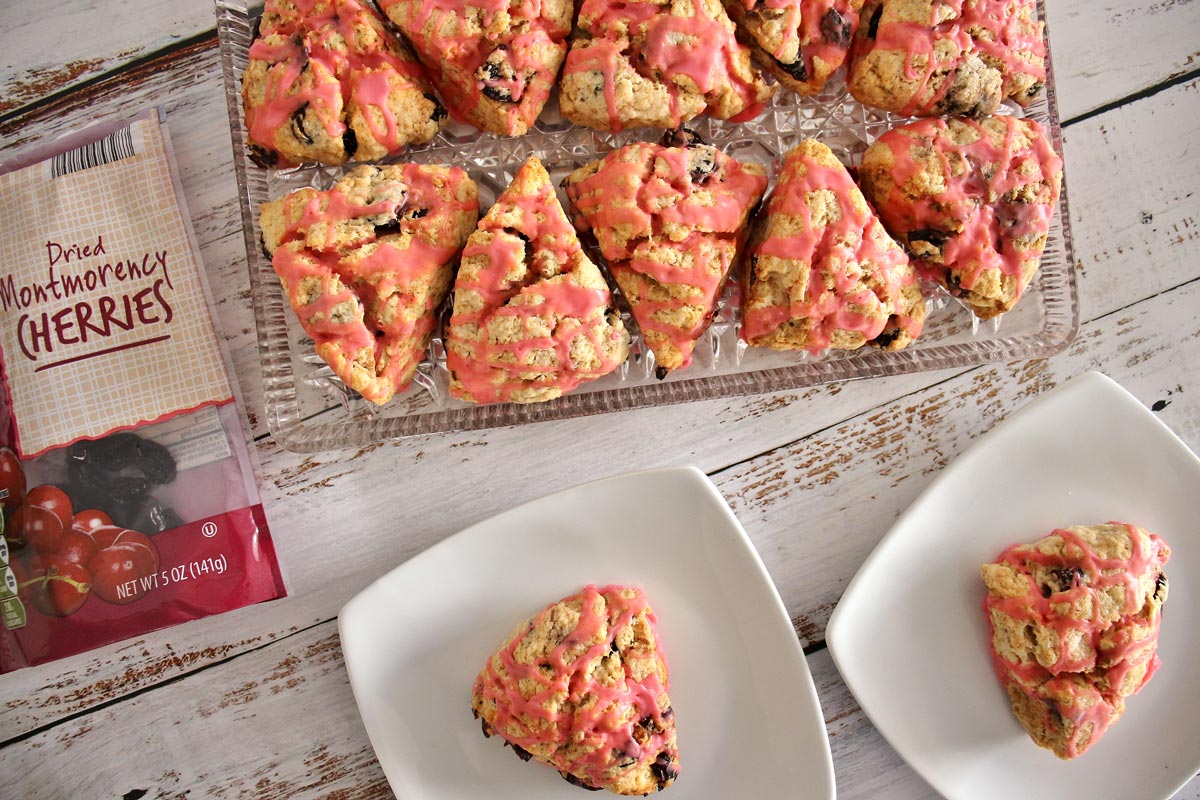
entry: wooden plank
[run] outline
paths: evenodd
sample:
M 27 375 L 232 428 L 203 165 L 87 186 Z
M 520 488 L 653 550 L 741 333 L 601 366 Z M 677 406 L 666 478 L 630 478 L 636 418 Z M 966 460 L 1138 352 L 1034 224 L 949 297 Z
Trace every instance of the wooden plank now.
M 325 623 L 276 644 L 222 663 L 186 679 L 64 723 L 5 749 L 0 779 L 0 796 L 31 799 L 98 795 L 168 798 L 207 796 L 250 800 L 305 800 L 309 798 L 393 798 L 362 726 L 348 682 L 334 623 Z M 839 798 L 922 800 L 939 797 L 882 739 L 843 684 L 827 651 L 820 651 L 807 658 L 822 705 L 835 765 Z M 1200 798 L 1200 780 L 1194 780 L 1175 795 L 1175 800 Z
M 5 32 L 6 57 L 0 69 L 0 116 L 57 92 L 63 91 L 186 40 L 214 30 L 215 20 L 212 2 L 177 3 L 172 0 L 137 0 L 115 3 L 98 0 L 71 0 L 55 4 L 52 12 L 39 0 L 10 0 L 0 6 L 0 29 Z
M 318 592 L 330 582 L 345 589 L 319 595 L 299 611 L 291 600 L 193 624 L 7 677 L 0 689 L 0 729 L 10 736 L 267 642 L 275 637 L 330 617 L 350 594 L 393 565 L 461 528 L 515 504 L 588 479 L 640 467 L 692 462 L 711 472 L 879 408 L 881 399 L 909 395 L 955 374 L 947 371 L 830 385 L 805 391 L 686 405 L 496 431 L 421 438 L 354 451 L 306 456 L 287 453 L 268 440 L 258 444 L 268 515 L 296 593 Z M 1183 118 L 1198 105 L 1195 82 L 1080 124 L 1068 142 L 1069 158 L 1083 159 L 1088 168 L 1077 171 L 1090 193 L 1105 189 L 1117 199 L 1120 179 L 1111 165 L 1127 155 L 1122 140 L 1172 115 Z M 1089 315 L 1111 311 L 1200 276 L 1200 239 L 1168 233 L 1168 244 L 1148 238 L 1136 272 L 1118 272 L 1115 258 L 1082 270 L 1081 288 Z M 207 244 L 205 259 L 219 297 L 223 326 L 231 343 L 242 343 L 238 370 L 243 390 L 252 398 L 259 385 L 250 313 L 242 295 L 246 290 L 238 236 L 228 235 Z M 1161 137 L 1167 155 L 1146 160 L 1155 167 L 1143 184 L 1159 188 L 1161 205 L 1167 206 L 1179 188 L 1200 177 L 1200 153 L 1187 154 L 1185 137 Z M 1142 235 L 1146 227 L 1120 224 L 1128 206 L 1116 199 L 1089 207 L 1077 224 L 1081 254 L 1097 250 L 1113 228 Z M 371 521 L 393 519 L 398 485 L 407 507 L 403 524 L 373 527 Z M 545 453 L 546 462 L 509 470 L 503 466 L 523 452 Z M 838 590 L 802 613 L 816 613 L 820 627 Z M 326 544 L 331 530 L 343 544 L 331 557 Z M 841 566 L 843 571 L 870 548 L 862 544 Z M 346 507 L 366 523 L 345 524 Z M 176 139 L 205 135 L 187 128 Z M 197 163 L 191 179 L 203 180 Z M 1189 425 L 1185 416 L 1171 424 Z M 901 482 L 900 491 L 916 494 Z
M 1068 120 L 1200 68 L 1200 8 L 1188 0 L 1157 0 L 1148 3 L 1132 0 L 1098 3 L 1093 0 L 1047 0 L 1047 20 L 1051 33 L 1051 44 L 1062 119 Z
M 215 797 L 263 800 L 288 800 L 292 798 L 392 798 L 359 718 L 345 670 L 335 624 L 329 622 L 286 639 L 277 647 L 257 650 L 192 676 L 187 684 L 175 683 L 61 725 L 6 748 L 0 778 L 0 797 L 47 798 L 148 795 L 157 798 Z
M 1139 100 L 1067 128 L 1064 134 L 1064 155 L 1073 231 L 1076 238 L 1077 277 L 1080 285 L 1081 319 L 1091 319 L 1123 306 L 1132 288 L 1145 296 L 1196 278 L 1200 243 L 1200 155 L 1186 134 L 1200 117 L 1200 80 L 1192 80 L 1149 98 Z

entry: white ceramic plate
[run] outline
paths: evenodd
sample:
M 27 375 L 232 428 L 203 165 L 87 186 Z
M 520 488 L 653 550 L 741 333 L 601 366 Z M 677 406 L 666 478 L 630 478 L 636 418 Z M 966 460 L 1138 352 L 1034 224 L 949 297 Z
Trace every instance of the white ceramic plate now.
M 346 664 L 364 725 L 393 791 L 404 800 L 437 800 L 493 797 L 529 800 L 576 800 L 588 796 L 539 762 L 522 763 L 498 738 L 485 739 L 469 707 L 474 677 L 516 623 L 590 583 L 639 585 L 654 607 L 670 672 L 670 693 L 677 720 L 682 776 L 660 796 L 695 800 L 740 798 L 834 798 L 833 768 L 823 718 L 809 670 L 788 615 L 751 542 L 717 490 L 698 469 L 675 468 L 631 474 L 584 485 L 516 508 L 457 534 L 387 574 L 350 601 L 341 611 L 339 626 Z
M 1065 797 L 1163 800 L 1200 771 L 1200 625 L 1200 596 L 1194 584 L 1200 574 L 1200 531 L 1195 524 L 1200 490 L 1200 460 L 1131 395 L 1100 373 L 1088 373 L 1045 395 L 1000 424 L 951 464 L 894 525 L 851 582 L 828 625 L 827 641 L 839 671 L 866 713 L 897 751 L 934 787 L 950 800 L 1061 800 Z M 1134 523 L 1164 537 L 1173 550 L 1166 570 L 1171 584 L 1160 636 L 1161 670 L 1141 692 L 1128 700 L 1126 714 L 1086 753 L 1069 763 L 1034 745 L 1017 722 L 991 666 L 979 568 L 1012 543 L 1036 540 L 1054 528 L 1112 520 Z

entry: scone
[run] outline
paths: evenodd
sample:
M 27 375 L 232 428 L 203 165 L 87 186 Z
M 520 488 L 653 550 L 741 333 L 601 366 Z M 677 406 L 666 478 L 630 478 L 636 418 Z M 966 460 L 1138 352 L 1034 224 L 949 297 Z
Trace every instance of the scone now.
M 774 75 L 782 84 L 803 95 L 812 95 L 820 92 L 829 78 L 847 60 L 852 40 L 858 27 L 863 0 L 724 0 L 725 7 L 737 26 L 738 38 L 750 48 L 754 60 Z
M 659 644 L 656 619 L 644 593 L 638 588 L 590 586 L 553 604 L 534 617 L 520 624 L 487 662 L 473 684 L 472 709 L 487 736 L 498 733 L 524 761 L 532 757 L 557 769 L 568 782 L 589 789 L 606 789 L 619 795 L 644 795 L 670 786 L 680 773 L 674 714 L 668 695 L 668 669 Z
M 742 338 L 750 344 L 784 350 L 856 349 L 867 343 L 892 351 L 906 347 L 920 334 L 927 309 L 909 258 L 887 233 L 842 164 L 824 144 L 806 139 L 786 155 L 780 178 L 763 215 L 759 215 L 751 235 L 743 284 Z
M 433 95 L 422 68 L 405 46 L 386 31 L 383 20 L 370 4 L 354 0 L 266 0 L 258 37 L 249 49 L 249 63 L 241 83 L 249 149 L 254 160 L 264 167 L 284 167 L 309 161 L 340 165 L 348 160 L 376 160 L 411 145 L 427 142 L 435 136 L 448 115 Z
M 1162 607 L 1167 597 L 1167 580 L 1162 570 L 1171 553 L 1163 539 L 1124 522 L 1056 530 L 1034 544 L 1013 546 L 980 570 L 988 591 L 984 604 L 990 627 L 994 667 L 1018 719 L 1034 741 L 1064 759 L 1076 757 L 1096 743 L 1125 710 L 1125 699 L 1139 691 L 1158 668 L 1157 646 Z
M 715 148 L 698 142 L 675 147 L 640 142 L 625 146 L 573 172 L 564 183 L 576 215 L 577 227 L 593 231 L 610 271 L 629 304 L 644 340 L 654 353 L 659 378 L 690 363 L 695 342 L 709 326 L 719 294 L 744 242 L 746 220 L 766 189 L 767 179 L 761 165 L 736 161 Z
M 718 0 L 583 0 L 560 84 L 560 110 L 569 120 L 598 130 L 613 131 L 641 126 L 672 129 L 702 114 L 739 121 L 757 116 L 774 91 L 752 66 L 749 51 L 736 41 L 733 24 Z
M 543 0 L 535 3 L 471 0 L 453 4 L 434 0 L 381 0 L 383 11 L 405 36 L 428 69 L 438 92 L 455 117 L 497 135 L 523 135 L 533 125 L 546 103 L 567 50 L 566 40 L 571 30 L 573 7 L 571 0 Z
M 265 247 L 303 329 L 314 341 L 316 352 L 348 387 L 375 404 L 382 404 L 407 387 L 425 352 L 439 308 L 450 285 L 454 264 L 478 217 L 477 187 L 460 168 L 399 164 L 380 167 L 363 165 L 347 173 L 330 191 L 303 189 L 263 205 L 260 219 Z
M 863 104 L 908 116 L 964 115 L 981 116 L 993 113 L 1006 97 L 1025 107 L 1038 93 L 1046 80 L 1043 26 L 1037 17 L 1035 0 L 866 0 L 852 53 L 848 84 L 851 94 Z
M 921 277 L 940 282 L 951 294 L 962 299 L 979 318 L 989 319 L 1012 309 L 1038 269 L 1062 182 L 1062 162 L 1036 121 L 998 115 L 983 119 L 926 119 L 886 132 L 866 151 L 858 174 L 865 194 L 877 210 L 886 228 L 915 258 Z
M 598 267 L 584 254 L 577 236 L 566 217 L 543 164 L 535 157 L 529 159 L 483 218 L 468 241 L 454 286 L 454 305 L 447 338 L 447 363 L 451 374 L 450 393 L 457 398 L 476 403 L 547 401 L 616 369 L 629 355 L 630 337 L 612 305 L 611 292 Z

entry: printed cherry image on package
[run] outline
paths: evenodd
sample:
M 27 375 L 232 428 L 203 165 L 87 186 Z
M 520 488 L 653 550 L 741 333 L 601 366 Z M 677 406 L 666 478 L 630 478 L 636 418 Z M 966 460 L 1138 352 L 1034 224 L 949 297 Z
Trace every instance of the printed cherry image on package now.
M 166 130 L 152 111 L 129 123 L 86 131 L 0 167 L 0 314 L 0 503 L 3 526 L 0 555 L 0 672 L 49 661 L 170 625 L 283 596 L 285 592 L 258 493 L 225 356 L 210 313 L 207 289 L 176 179 Z

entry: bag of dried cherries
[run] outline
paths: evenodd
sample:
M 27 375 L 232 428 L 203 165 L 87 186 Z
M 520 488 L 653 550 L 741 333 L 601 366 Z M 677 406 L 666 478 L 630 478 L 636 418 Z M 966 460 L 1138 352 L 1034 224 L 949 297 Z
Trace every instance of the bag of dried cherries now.
M 285 590 L 264 516 L 224 348 L 216 330 L 198 253 L 175 173 L 168 133 L 153 110 L 128 121 L 82 132 L 0 166 L 0 380 L 0 504 L 3 508 L 0 552 L 0 672 L 49 661 L 163 627 L 283 596 Z

